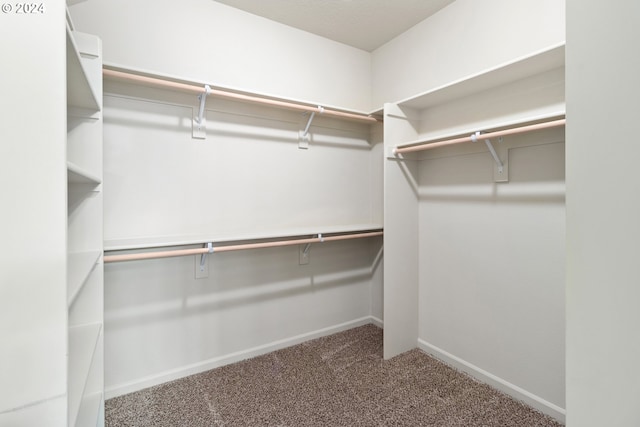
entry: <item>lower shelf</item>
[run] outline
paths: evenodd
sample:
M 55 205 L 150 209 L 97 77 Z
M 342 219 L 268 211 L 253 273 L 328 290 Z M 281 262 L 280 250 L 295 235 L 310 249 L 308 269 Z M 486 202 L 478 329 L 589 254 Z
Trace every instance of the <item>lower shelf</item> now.
M 74 184 L 84 184 L 99 185 L 102 181 L 100 177 L 94 173 L 82 168 L 78 165 L 71 162 L 67 162 L 67 170 L 68 182 Z
M 205 242 L 227 243 L 268 239 L 286 239 L 300 237 L 307 237 L 318 234 L 351 233 L 379 230 L 383 228 L 383 223 L 366 223 L 364 224 L 355 224 L 336 226 L 323 226 L 270 231 L 228 235 L 221 233 L 205 233 L 197 235 L 180 235 L 149 237 L 145 238 L 116 239 L 104 241 L 104 251 L 111 251 L 188 245 L 201 244 Z

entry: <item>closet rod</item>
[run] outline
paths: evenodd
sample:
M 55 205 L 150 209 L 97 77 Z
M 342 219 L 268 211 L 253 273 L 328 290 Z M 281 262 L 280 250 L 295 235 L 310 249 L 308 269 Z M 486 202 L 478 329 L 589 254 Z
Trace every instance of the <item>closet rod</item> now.
M 496 131 L 477 135 L 477 139 L 489 139 L 504 136 L 518 134 L 538 130 L 562 126 L 565 125 L 566 119 L 555 120 L 529 125 Z M 419 144 L 420 145 L 399 146 L 394 149 L 394 154 L 398 154 L 425 150 L 466 142 L 470 142 L 474 140 L 475 135 L 468 136 L 435 142 L 430 142 L 426 141 Z
M 267 98 L 226 91 L 212 88 L 208 93 L 209 95 L 246 102 L 258 103 L 281 108 L 314 113 L 341 118 L 372 123 L 378 122 L 379 119 L 370 115 L 352 113 L 315 106 L 307 105 Z M 170 89 L 189 92 L 199 95 L 205 92 L 204 86 L 200 86 L 153 77 L 151 77 L 104 68 L 103 69 L 103 77 L 110 78 Z
M 317 237 L 313 238 L 286 240 L 258 243 L 241 244 L 216 247 L 213 248 L 213 253 L 252 249 L 266 248 L 316 243 L 372 237 L 384 235 L 382 231 L 347 234 L 322 237 L 322 234 Z M 176 250 L 117 255 L 106 255 L 102 258 L 105 263 L 114 262 L 151 259 L 195 255 L 210 253 L 209 248 L 201 248 Z

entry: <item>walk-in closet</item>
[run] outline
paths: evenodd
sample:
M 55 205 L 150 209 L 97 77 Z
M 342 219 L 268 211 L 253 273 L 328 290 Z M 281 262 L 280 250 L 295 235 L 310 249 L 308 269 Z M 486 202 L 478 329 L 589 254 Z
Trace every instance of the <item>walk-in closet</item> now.
M 630 1 L 534 0 L 269 0 L 185 0 L 181 1 L 71 0 L 30 4 L 9 2 L 0 5 L 2 72 L 0 79 L 0 194 L 2 198 L 0 289 L 0 427 L 437 425 L 454 426 L 626 427 L 640 425 L 636 337 L 640 275 L 637 265 L 640 209 L 635 132 L 640 64 L 635 54 L 640 6 Z

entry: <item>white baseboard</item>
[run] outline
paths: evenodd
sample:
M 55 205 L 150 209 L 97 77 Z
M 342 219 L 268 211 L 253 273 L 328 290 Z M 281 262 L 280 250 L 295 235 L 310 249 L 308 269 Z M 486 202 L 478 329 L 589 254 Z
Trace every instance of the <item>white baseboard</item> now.
M 266 344 L 193 364 L 141 378 L 137 380 L 105 388 L 105 400 L 171 381 L 251 358 L 318 338 L 368 324 L 373 324 L 382 328 L 382 321 L 372 316 L 367 316 L 362 318 L 329 327 Z
M 564 424 L 566 416 L 566 410 L 497 376 L 486 371 L 435 346 L 418 338 L 418 348 L 451 366 L 470 375 L 475 378 L 509 395 L 514 398 L 523 402 L 543 413 L 550 416 Z
M 383 329 L 384 327 L 384 321 L 374 316 L 370 316 L 369 319 L 370 319 L 370 323 L 373 324 L 378 327 Z

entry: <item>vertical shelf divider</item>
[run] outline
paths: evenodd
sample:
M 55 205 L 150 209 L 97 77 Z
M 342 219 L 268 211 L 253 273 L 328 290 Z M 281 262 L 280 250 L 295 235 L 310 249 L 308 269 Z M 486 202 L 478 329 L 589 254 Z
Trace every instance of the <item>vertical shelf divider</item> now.
M 67 22 L 67 198 L 68 202 L 67 223 L 67 284 L 68 324 L 67 423 L 69 427 L 95 425 L 100 426 L 104 425 L 103 312 L 103 226 L 102 163 L 102 46 L 99 38 L 72 30 Z

